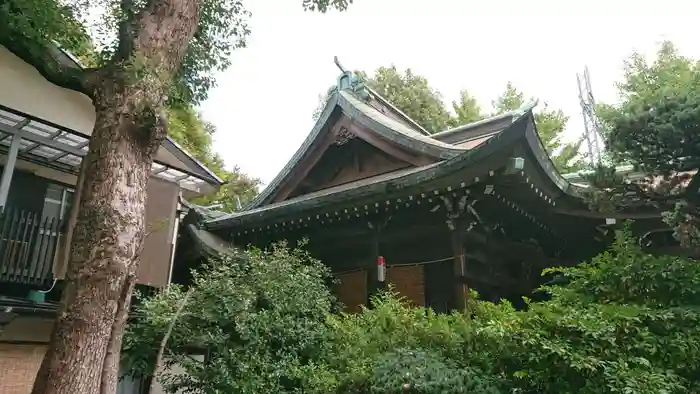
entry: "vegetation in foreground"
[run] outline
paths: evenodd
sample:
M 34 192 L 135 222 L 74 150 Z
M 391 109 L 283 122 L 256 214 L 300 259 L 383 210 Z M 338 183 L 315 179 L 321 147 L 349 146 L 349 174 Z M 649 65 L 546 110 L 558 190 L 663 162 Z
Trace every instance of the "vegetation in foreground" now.
M 164 374 L 159 377 L 173 390 L 202 393 L 300 393 L 601 393 L 700 393 L 696 382 L 700 367 L 700 285 L 700 264 L 680 258 L 651 256 L 643 252 L 629 234 L 622 230 L 611 250 L 578 267 L 557 270 L 567 284 L 542 288 L 552 295 L 548 302 L 530 303 L 527 311 L 516 311 L 507 303 L 496 304 L 473 299 L 469 313 L 437 314 L 428 309 L 410 307 L 390 291 L 375 298 L 375 308 L 353 315 L 334 313 L 335 304 L 327 286 L 328 273 L 324 266 L 299 250 L 286 248 L 282 243 L 269 251 L 254 250 L 217 261 L 195 276 L 194 287 L 183 315 L 179 317 L 166 352 L 167 363 L 181 363 L 189 374 Z M 184 292 L 176 287 L 145 300 L 138 310 L 144 317 L 130 326 L 124 351 L 136 375 L 152 372 L 154 354 Z M 206 364 L 187 356 L 193 345 L 208 351 Z

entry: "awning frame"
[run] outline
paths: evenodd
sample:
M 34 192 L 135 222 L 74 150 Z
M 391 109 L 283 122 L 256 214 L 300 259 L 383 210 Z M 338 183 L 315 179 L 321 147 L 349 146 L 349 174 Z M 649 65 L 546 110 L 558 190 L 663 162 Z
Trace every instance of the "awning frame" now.
M 16 110 L 0 105 L 0 152 L 11 155 L 10 148 L 11 142 L 15 136 L 19 136 L 21 141 L 17 157 L 21 159 L 64 172 L 74 174 L 79 172 L 82 158 L 87 155 L 90 136 Z M 163 147 L 181 161 L 185 159 L 192 162 L 198 171 L 178 168 L 158 160 L 153 160 L 152 175 L 165 180 L 177 183 L 183 189 L 198 192 L 206 185 L 219 186 L 225 182 L 191 156 L 172 140 L 168 139 L 164 142 Z

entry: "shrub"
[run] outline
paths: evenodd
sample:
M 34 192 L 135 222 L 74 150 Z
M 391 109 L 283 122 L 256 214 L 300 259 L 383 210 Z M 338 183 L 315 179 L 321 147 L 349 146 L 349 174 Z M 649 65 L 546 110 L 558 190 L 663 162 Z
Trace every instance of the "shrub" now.
M 620 231 L 617 240 L 610 250 L 577 267 L 552 270 L 562 276 L 564 284 L 543 287 L 551 296 L 548 301 L 528 304 L 527 311 L 517 311 L 507 302 L 495 304 L 472 297 L 469 314 L 436 315 L 427 309 L 410 307 L 390 292 L 380 296 L 375 300 L 376 308 L 357 314 L 330 317 L 331 333 L 323 353 L 326 369 L 337 380 L 336 392 L 351 393 L 392 392 L 405 383 L 420 393 L 479 392 L 487 390 L 526 393 L 687 393 L 697 389 L 692 386 L 700 374 L 700 316 L 698 312 L 700 265 L 690 260 L 667 256 L 655 256 L 645 253 L 627 231 Z M 466 383 L 485 384 L 480 390 L 469 389 Z
M 169 361 L 184 365 L 188 375 L 165 375 L 172 389 L 181 388 L 204 393 L 234 392 L 243 393 L 369 394 L 407 392 L 424 394 L 509 393 L 622 393 L 651 394 L 700 393 L 697 383 L 700 372 L 700 264 L 686 259 L 645 254 L 627 231 L 621 231 L 613 247 L 588 263 L 571 268 L 550 270 L 564 279 L 541 289 L 551 296 L 547 302 L 529 303 L 526 311 L 516 311 L 507 301 L 497 304 L 481 301 L 473 293 L 467 313 L 436 314 L 429 309 L 411 307 L 390 289 L 374 298 L 373 307 L 358 314 L 332 314 L 332 298 L 325 284 L 327 272 L 323 266 L 300 251 L 279 245 L 266 252 L 254 249 L 239 256 L 229 256 L 195 275 L 195 291 L 169 345 Z M 148 365 L 145 349 L 155 349 L 183 291 L 174 287 L 146 301 L 139 309 L 144 318 L 129 328 L 126 345 L 134 365 Z M 184 350 L 191 343 L 208 350 L 208 363 L 190 360 Z
M 289 249 L 283 244 L 277 244 L 268 251 L 250 249 L 244 253 L 227 255 L 213 261 L 194 274 L 193 290 L 184 312 L 177 321 L 166 352 L 167 365 L 180 364 L 187 374 L 166 373 L 158 378 L 166 384 L 171 392 L 224 393 L 291 393 L 303 386 L 323 347 L 326 320 L 331 311 L 332 297 L 325 283 L 329 273 L 326 268 L 299 249 Z M 153 371 L 153 355 L 183 294 L 182 290 L 174 287 L 144 301 L 137 311 L 143 317 L 130 325 L 125 346 L 125 351 L 135 374 L 147 374 Z M 192 357 L 193 348 L 203 350 L 207 357 L 205 363 Z
M 550 393 L 564 392 L 589 393 L 689 393 L 700 372 L 700 318 L 698 301 L 700 265 L 686 259 L 667 256 L 653 256 L 646 253 L 638 246 L 635 239 L 625 230 L 620 232 L 611 250 L 596 257 L 589 263 L 572 268 L 553 270 L 559 272 L 568 280 L 565 285 L 543 287 L 553 296 L 549 301 L 531 304 L 528 311 L 515 313 L 506 335 L 491 328 L 481 334 L 506 340 L 498 360 L 514 379 L 513 384 L 527 392 Z
M 492 377 L 483 374 L 469 367 L 463 368 L 447 365 L 440 355 L 432 354 L 422 350 L 402 349 L 383 353 L 374 364 L 371 382 L 371 392 L 375 394 L 387 394 L 404 393 L 427 394 L 439 393 L 446 394 L 463 394 L 467 393 L 496 394 L 501 393 Z
M 465 357 L 472 326 L 470 319 L 460 313 L 438 314 L 429 309 L 412 307 L 391 288 L 373 298 L 373 309 L 364 309 L 360 314 L 342 314 L 329 316 L 328 321 L 329 332 L 323 353 L 323 359 L 318 361 L 332 378 L 325 381 L 326 385 L 315 386 L 307 389 L 314 393 L 356 393 L 395 392 L 403 389 L 403 384 L 408 384 L 412 393 L 492 393 L 502 383 L 500 377 L 491 366 L 472 357 Z M 411 372 L 410 378 L 405 378 L 405 372 Z

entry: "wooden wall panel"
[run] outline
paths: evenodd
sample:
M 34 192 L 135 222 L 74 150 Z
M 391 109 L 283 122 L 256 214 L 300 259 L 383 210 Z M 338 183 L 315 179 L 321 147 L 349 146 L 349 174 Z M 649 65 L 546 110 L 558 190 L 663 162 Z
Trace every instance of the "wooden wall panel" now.
M 425 296 L 424 275 L 423 266 L 418 265 L 416 266 L 409 266 L 393 267 L 389 266 L 387 270 L 387 282 L 393 285 L 395 289 L 413 305 L 418 306 L 425 306 Z
M 315 188 L 315 190 L 320 190 L 359 180 L 405 168 L 407 168 L 410 164 L 403 162 L 391 157 L 375 148 L 376 152 L 362 154 L 362 157 L 357 158 L 360 162 L 350 166 L 342 168 L 332 179 Z
M 170 269 L 172 237 L 175 224 L 175 218 L 180 190 L 178 185 L 152 176 L 148 183 L 146 210 L 146 224 L 150 233 L 146 238 L 144 248 L 142 252 L 138 275 L 138 283 L 158 287 L 167 285 Z M 69 224 L 70 234 L 61 236 L 61 241 L 54 265 L 54 270 L 58 279 L 65 278 L 66 262 L 69 257 L 68 243 L 72 236 L 72 229 L 74 225 L 76 212 L 71 211 Z
M 356 313 L 361 311 L 361 305 L 365 305 L 367 301 L 367 272 L 364 270 L 335 275 L 336 279 L 340 282 L 335 284 L 334 289 L 334 293 L 345 306 L 344 311 L 349 312 Z
M 170 271 L 171 245 L 180 187 L 177 184 L 152 177 L 149 182 L 146 209 L 146 222 L 150 233 L 146 239 L 140 262 L 138 276 L 138 283 L 158 287 L 163 286 L 167 284 Z

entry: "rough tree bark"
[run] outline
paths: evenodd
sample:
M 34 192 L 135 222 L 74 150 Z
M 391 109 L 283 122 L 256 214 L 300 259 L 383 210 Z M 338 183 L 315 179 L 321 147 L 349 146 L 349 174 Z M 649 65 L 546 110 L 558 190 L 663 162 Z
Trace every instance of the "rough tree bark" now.
M 80 206 L 74 231 L 61 308 L 49 347 L 36 378 L 32 394 L 112 394 L 116 392 L 119 352 L 122 334 L 137 273 L 139 252 L 142 248 L 146 230 L 145 215 L 146 190 L 154 154 L 166 135 L 164 112 L 165 99 L 173 76 L 181 65 L 188 43 L 197 29 L 202 0 L 148 0 L 144 9 L 126 20 L 120 28 L 119 49 L 110 65 L 86 75 L 83 85 L 95 104 L 96 121 L 89 149 Z M 130 0 L 122 0 L 124 9 L 131 7 Z

